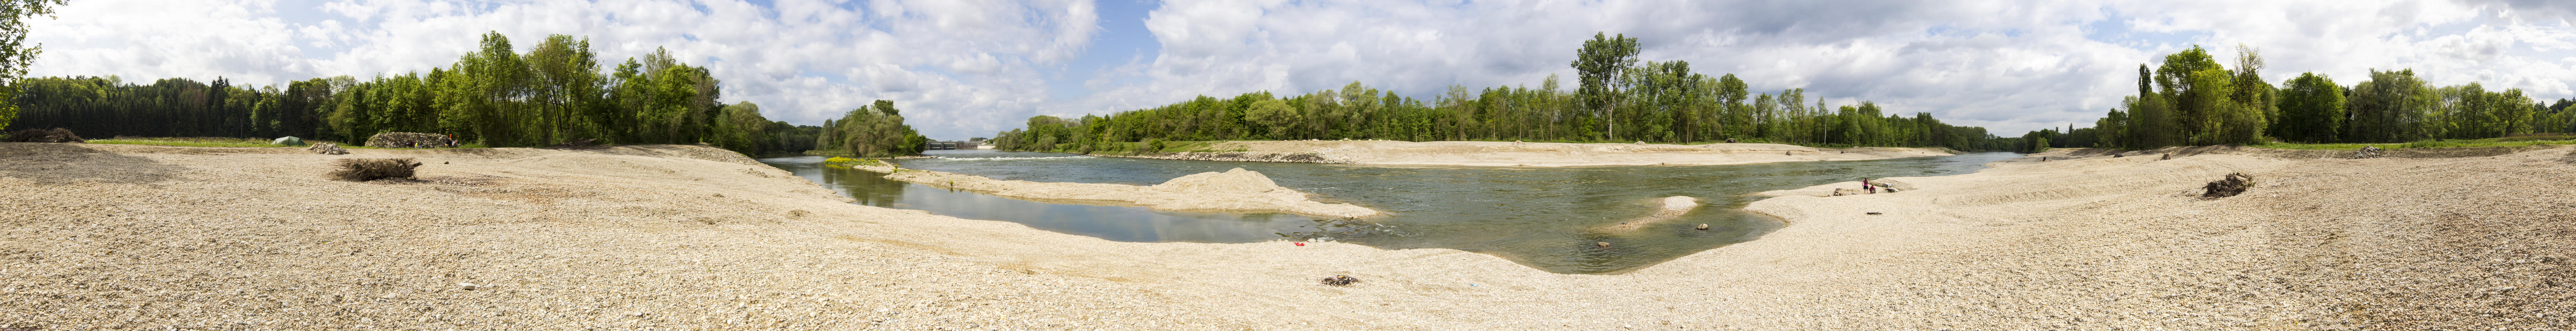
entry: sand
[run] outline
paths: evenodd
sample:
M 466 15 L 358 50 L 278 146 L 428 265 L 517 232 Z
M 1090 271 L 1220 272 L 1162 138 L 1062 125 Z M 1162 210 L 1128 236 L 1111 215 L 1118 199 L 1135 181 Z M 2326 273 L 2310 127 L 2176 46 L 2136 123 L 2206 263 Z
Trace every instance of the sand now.
M 314 155 L 300 150 L 0 143 L 0 282 L 0 325 L 56 329 L 705 329 L 818 330 L 1941 330 L 2547 330 L 2576 328 L 2576 280 L 2576 195 L 2550 183 L 2576 182 L 2576 154 L 2565 147 L 2461 158 L 2294 158 L 2215 151 L 2167 160 L 2136 156 L 2011 163 L 1970 175 L 1904 178 L 1916 191 L 1841 197 L 1786 196 L 1752 203 L 1749 209 L 1786 218 L 1788 226 L 1752 242 L 1721 247 L 1622 275 L 1552 275 L 1489 256 L 1445 249 L 1384 250 L 1343 243 L 1124 243 L 1042 231 L 1007 222 L 967 220 L 852 204 L 809 182 L 705 146 L 656 146 L 585 150 L 355 150 L 348 156 Z M 329 160 L 347 157 L 414 157 L 425 162 L 418 181 L 339 182 L 321 178 Z M 2258 184 L 2245 195 L 2204 201 L 2192 190 L 2231 171 L 2254 174 Z M 1334 274 L 1361 279 L 1347 287 L 1316 284 Z
M 1250 212 L 1288 213 L 1321 218 L 1361 218 L 1383 215 L 1381 211 L 1350 204 L 1329 204 L 1310 200 L 1310 194 L 1281 186 L 1258 172 L 1237 168 L 1224 172 L 1206 172 L 1178 177 L 1161 184 L 1148 186 L 1094 183 L 1037 182 L 1014 180 L 1000 180 L 979 176 L 912 169 L 900 169 L 884 162 L 868 165 L 857 165 L 852 168 L 888 174 L 887 178 L 944 188 L 960 189 L 991 195 L 1029 200 L 1050 202 L 1139 206 L 1157 210 L 1177 211 Z
M 1592 143 L 1588 144 L 1457 141 L 1416 142 L 1374 140 L 1354 141 L 1231 141 L 1212 144 L 1205 149 L 1218 151 L 1136 155 L 1123 157 L 1197 160 L 1395 165 L 1506 166 L 1556 167 L 1565 166 L 1644 165 L 1713 165 L 1832 160 L 1858 160 L 1955 155 L 1954 151 L 1938 148 L 1907 148 L 1873 147 L 1834 149 L 1777 144 L 1727 143 L 1693 145 Z

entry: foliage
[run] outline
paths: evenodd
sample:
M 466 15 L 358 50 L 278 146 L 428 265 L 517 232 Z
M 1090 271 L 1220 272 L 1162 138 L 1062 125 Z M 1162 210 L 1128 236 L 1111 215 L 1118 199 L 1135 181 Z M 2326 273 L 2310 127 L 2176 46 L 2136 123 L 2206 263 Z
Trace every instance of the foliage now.
M 2275 89 L 2254 73 L 2263 67 L 2259 52 L 2242 45 L 2235 69 L 2221 67 L 2200 47 L 2167 56 L 2159 71 L 2140 65 L 2140 94 L 2124 99 L 2123 109 L 2113 109 L 2092 128 L 2033 131 L 2032 137 L 2050 137 L 2050 146 L 2142 149 L 2183 145 L 2241 144 L 2294 149 L 2355 149 L 2366 146 L 2389 148 L 2529 145 L 2521 142 L 2482 140 L 2534 133 L 2576 133 L 2576 114 L 2566 111 L 2576 100 L 2561 99 L 2547 105 L 2531 99 L 2518 89 L 2492 91 L 2477 82 L 2436 88 L 2417 77 L 2413 70 L 2370 71 L 2370 79 L 2346 88 L 2323 74 L 2304 73 Z
M 10 104 L 26 107 L 24 119 L 7 127 L 61 127 L 98 135 L 257 137 L 294 136 L 364 145 L 369 137 L 385 132 L 415 132 L 447 135 L 477 146 L 512 147 L 549 146 L 585 138 L 612 144 L 680 144 L 704 142 L 752 155 L 814 149 L 822 128 L 767 121 L 750 102 L 722 105 L 720 84 L 706 68 L 684 64 L 666 50 L 658 49 L 638 59 L 630 58 L 605 73 L 588 39 L 554 34 L 520 52 L 499 33 L 486 33 L 476 49 L 447 67 L 363 79 L 346 76 L 309 79 L 264 87 L 237 86 L 220 77 L 207 84 L 184 78 L 161 79 L 144 86 L 128 83 L 117 77 L 54 77 L 30 79 L 16 85 L 24 90 Z
M 20 81 L 36 57 L 42 52 L 41 45 L 26 45 L 25 40 L 29 33 L 26 23 L 27 18 L 41 15 L 52 18 L 53 7 L 65 5 L 66 0 L 0 0 L 0 100 L 12 99 L 17 94 Z M 0 102 L 0 128 L 11 127 L 19 112 L 18 105 Z
M 1597 36 L 1577 52 L 1578 88 L 1572 94 L 1560 89 L 1556 76 L 1547 77 L 1539 87 L 1509 86 L 1473 90 L 1456 85 L 1428 102 L 1353 82 L 1340 88 L 1282 97 L 1267 91 L 1246 93 L 1223 99 L 1205 96 L 1155 108 L 1073 118 L 1035 116 L 1021 128 L 999 133 L 990 141 L 999 149 L 1090 153 L 1154 148 L 1137 142 L 1174 141 L 1338 139 L 1493 141 L 1616 142 L 1644 141 L 1674 143 L 1738 141 L 1830 146 L 1936 146 L 1969 151 L 2016 150 L 2026 147 L 2022 139 L 1994 137 L 1983 128 L 1950 126 L 1920 112 L 1909 116 L 1888 113 L 1877 103 L 1834 106 L 1817 97 L 1813 104 L 1802 88 L 1759 94 L 1747 92 L 1749 84 L 1729 74 L 1715 77 L 1697 73 L 1684 61 L 1635 63 L 1634 38 Z
M 928 139 L 904 124 L 904 120 L 891 101 L 878 99 L 873 104 L 848 111 L 839 120 L 827 120 L 817 141 L 817 148 L 835 151 L 856 157 L 881 157 L 919 154 L 927 148 Z

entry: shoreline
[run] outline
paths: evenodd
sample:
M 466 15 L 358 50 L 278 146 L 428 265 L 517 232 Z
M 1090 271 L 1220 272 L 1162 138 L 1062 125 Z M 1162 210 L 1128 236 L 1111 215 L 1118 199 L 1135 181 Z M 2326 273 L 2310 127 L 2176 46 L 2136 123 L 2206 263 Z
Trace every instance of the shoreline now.
M 1544 143 L 1453 141 L 1416 142 L 1374 140 L 1356 141 L 1228 141 L 1211 144 L 1207 149 L 1232 151 L 1228 152 L 1185 152 L 1124 155 L 1092 154 L 1096 156 L 1184 160 L 1345 164 L 1504 167 L 1632 166 L 1659 165 L 1722 165 L 1783 162 L 1880 159 L 1956 155 L 1956 151 L 1940 148 L 1865 147 L 1836 149 L 1777 144 L 1745 143 L 1716 143 L 1695 145 L 1594 143 Z
M 1620 275 L 1550 274 L 1490 256 L 1449 249 L 1386 250 L 1345 243 L 1128 243 L 1044 231 L 1009 222 L 969 220 L 853 204 L 819 185 L 768 166 L 730 162 L 705 146 L 642 146 L 603 150 L 355 150 L 343 157 L 295 150 L 0 143 L 0 185 L 26 189 L 0 190 L 0 213 L 27 217 L 1 226 L 0 307 L 0 322 L 54 328 L 159 328 L 352 329 L 366 327 L 501 329 L 609 328 L 1310 330 L 1399 328 L 1429 330 L 1555 329 L 1752 330 L 2089 329 L 2548 329 L 2576 327 L 2563 298 L 2576 297 L 2576 242 L 2576 193 L 2534 183 L 2576 182 L 2576 149 L 2562 146 L 2457 158 L 2319 159 L 2225 150 L 2173 158 L 2104 156 L 2012 163 L 1965 175 L 1894 178 L 1917 187 L 1903 192 L 1837 197 L 1789 196 L 1754 201 L 1747 209 L 1780 217 L 1790 225 L 1753 241 L 1707 250 Z M 424 162 L 418 180 L 351 183 L 322 179 L 331 159 L 414 156 Z M 2197 198 L 2200 185 L 2234 171 L 2256 175 L 2256 185 L 2242 196 Z M 1348 287 L 1315 283 L 1334 274 L 1361 279 Z

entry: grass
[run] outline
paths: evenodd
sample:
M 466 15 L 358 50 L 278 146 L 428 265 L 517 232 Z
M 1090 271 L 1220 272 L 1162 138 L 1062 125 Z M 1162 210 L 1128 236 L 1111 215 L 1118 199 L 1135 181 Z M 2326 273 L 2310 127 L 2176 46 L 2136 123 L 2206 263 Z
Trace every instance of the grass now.
M 2566 135 L 2530 135 L 2526 136 L 2478 139 L 2456 139 L 2422 140 L 2404 143 L 2358 144 L 2351 143 L 2339 144 L 2272 143 L 2252 146 L 2262 148 L 2308 150 L 2353 150 L 2368 146 L 2384 149 L 2417 148 L 2482 147 L 2499 147 L 2545 145 L 2576 145 L 2576 136 Z

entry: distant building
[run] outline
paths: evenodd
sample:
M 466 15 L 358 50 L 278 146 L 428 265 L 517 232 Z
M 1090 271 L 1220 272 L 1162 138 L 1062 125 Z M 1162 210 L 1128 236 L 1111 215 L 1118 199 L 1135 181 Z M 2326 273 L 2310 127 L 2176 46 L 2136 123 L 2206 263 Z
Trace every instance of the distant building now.
M 933 141 L 927 143 L 926 149 L 935 150 L 979 149 L 983 148 L 983 141 Z

